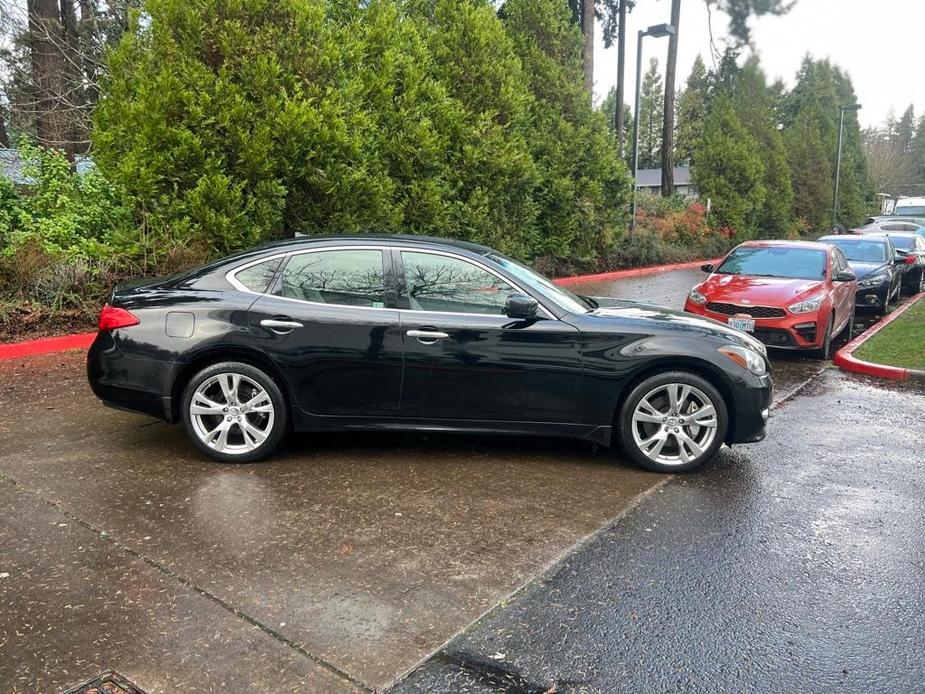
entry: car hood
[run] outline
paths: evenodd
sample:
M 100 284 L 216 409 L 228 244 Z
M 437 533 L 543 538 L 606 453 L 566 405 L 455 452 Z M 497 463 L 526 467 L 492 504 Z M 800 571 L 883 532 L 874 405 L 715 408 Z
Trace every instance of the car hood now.
M 863 279 L 868 276 L 880 272 L 887 272 L 889 265 L 883 261 L 875 262 L 849 261 L 849 266 L 855 273 L 858 279 Z
M 766 349 L 762 343 L 748 334 L 731 328 L 724 323 L 709 318 L 697 316 L 686 312 L 649 304 L 601 297 L 592 297 L 600 305 L 588 315 L 605 320 L 614 319 L 636 321 L 656 329 L 648 332 L 670 332 L 677 331 L 695 333 L 701 336 L 709 336 L 725 341 L 743 345 L 766 355 Z
M 699 291 L 711 302 L 715 302 L 784 307 L 810 297 L 824 287 L 824 280 L 793 279 L 720 274 L 713 274 L 699 286 Z

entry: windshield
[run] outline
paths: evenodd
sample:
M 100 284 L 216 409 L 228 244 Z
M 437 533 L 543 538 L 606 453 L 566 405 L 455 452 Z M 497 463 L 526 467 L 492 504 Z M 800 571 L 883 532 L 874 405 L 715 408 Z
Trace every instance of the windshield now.
M 884 262 L 887 258 L 887 246 L 884 241 L 859 239 L 837 238 L 839 239 L 827 239 L 826 242 L 837 246 L 843 250 L 849 261 L 868 262 Z
M 493 254 L 486 256 L 513 275 L 523 283 L 547 296 L 555 301 L 563 308 L 575 313 L 585 313 L 594 307 L 591 303 L 570 291 L 555 284 L 550 280 L 530 269 L 510 259 L 503 256 Z
M 896 207 L 894 211 L 894 215 L 925 216 L 925 206 L 904 206 L 900 207 Z
M 715 272 L 725 274 L 815 280 L 824 279 L 826 272 L 826 260 L 825 251 L 802 248 L 774 247 L 757 247 L 752 246 L 738 248 L 731 252 Z

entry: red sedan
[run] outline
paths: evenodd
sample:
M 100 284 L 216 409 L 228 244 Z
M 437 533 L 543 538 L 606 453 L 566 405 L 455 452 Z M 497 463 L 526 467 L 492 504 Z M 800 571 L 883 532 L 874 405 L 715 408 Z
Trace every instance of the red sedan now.
M 787 349 L 817 350 L 823 358 L 829 357 L 833 339 L 846 329 L 852 335 L 857 281 L 842 250 L 832 245 L 813 242 L 767 241 L 749 241 L 735 248 L 717 265 L 704 265 L 703 270 L 711 273 L 707 279 L 692 289 L 685 303 L 685 311 L 719 320 L 733 327 L 753 334 L 768 346 Z

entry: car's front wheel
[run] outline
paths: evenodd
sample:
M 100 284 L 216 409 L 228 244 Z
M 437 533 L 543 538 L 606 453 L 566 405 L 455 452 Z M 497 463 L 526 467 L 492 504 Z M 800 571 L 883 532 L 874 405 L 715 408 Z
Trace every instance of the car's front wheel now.
M 620 409 L 617 422 L 621 444 L 625 452 L 636 462 L 647 469 L 658 472 L 682 472 L 694 469 L 713 456 L 725 439 L 728 423 L 727 408 L 720 394 L 712 384 L 698 375 L 683 371 L 669 371 L 646 379 L 633 388 Z
M 185 388 L 182 403 L 182 420 L 188 435 L 199 449 L 217 461 L 238 463 L 252 462 L 268 455 L 278 444 L 285 432 L 287 419 L 286 402 L 276 382 L 262 370 L 246 363 L 229 361 L 215 364 L 205 368 L 194 375 Z

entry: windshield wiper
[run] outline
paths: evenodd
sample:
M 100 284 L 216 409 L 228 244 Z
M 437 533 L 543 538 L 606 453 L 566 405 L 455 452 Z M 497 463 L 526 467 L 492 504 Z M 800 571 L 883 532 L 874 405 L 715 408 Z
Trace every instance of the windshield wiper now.
M 590 297 L 582 295 L 578 295 L 580 299 L 582 299 L 592 310 L 599 308 L 600 304 L 597 301 Z

